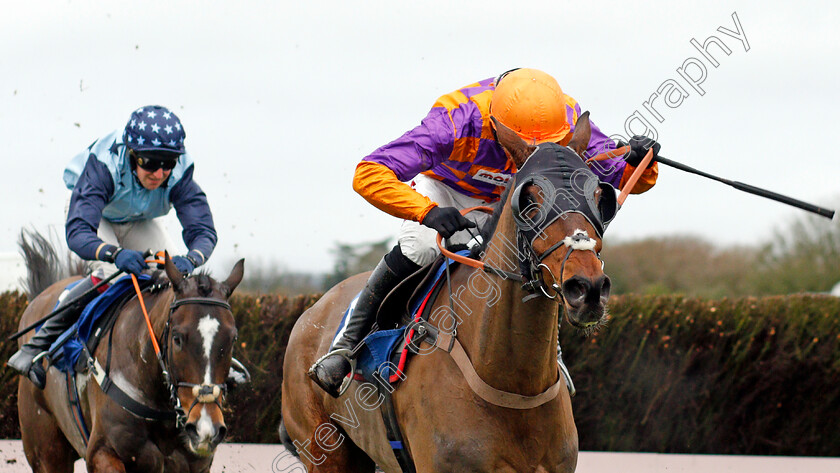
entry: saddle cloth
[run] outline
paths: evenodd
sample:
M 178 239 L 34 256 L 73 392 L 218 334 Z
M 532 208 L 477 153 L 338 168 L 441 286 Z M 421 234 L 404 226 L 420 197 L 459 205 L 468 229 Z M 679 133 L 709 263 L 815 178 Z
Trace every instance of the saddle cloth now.
M 63 333 L 51 346 L 52 357 L 51 364 L 66 373 L 74 373 L 77 362 L 85 346 L 92 341 L 92 336 L 98 337 L 104 334 L 96 330 L 107 320 L 106 314 L 112 312 L 112 308 L 120 307 L 122 301 L 134 295 L 133 283 L 130 276 L 125 276 L 111 284 L 107 290 L 98 296 L 85 307 L 76 323 Z M 139 275 L 138 280 L 142 287 L 152 278 L 147 275 Z M 78 282 L 73 282 L 66 290 L 71 288 Z M 60 305 L 61 301 L 56 304 L 56 308 Z
M 368 335 L 357 350 L 356 379 L 373 381 L 379 378 L 393 384 L 402 379 L 409 352 L 408 347 L 414 332 L 407 324 L 393 329 L 380 330 Z M 408 303 L 410 320 L 417 320 L 429 308 L 434 300 L 432 294 L 439 285 L 444 283 L 444 274 L 447 266 L 455 263 L 452 259 L 440 257 L 434 262 L 428 272 L 434 272 L 433 276 L 427 279 L 424 285 Z M 334 343 L 352 313 L 359 295 L 357 295 L 346 310 L 333 340 Z M 464 250 L 456 253 L 462 255 L 468 255 L 470 250 Z M 375 379 L 374 373 L 378 373 Z

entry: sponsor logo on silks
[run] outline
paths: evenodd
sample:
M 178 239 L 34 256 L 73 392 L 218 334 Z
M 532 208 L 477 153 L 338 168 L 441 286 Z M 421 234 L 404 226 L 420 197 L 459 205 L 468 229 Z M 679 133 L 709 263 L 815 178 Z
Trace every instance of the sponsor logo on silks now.
M 503 186 L 507 184 L 511 177 L 511 175 L 499 172 L 494 172 L 485 170 L 481 170 L 473 176 L 473 179 L 495 185 L 499 186 Z

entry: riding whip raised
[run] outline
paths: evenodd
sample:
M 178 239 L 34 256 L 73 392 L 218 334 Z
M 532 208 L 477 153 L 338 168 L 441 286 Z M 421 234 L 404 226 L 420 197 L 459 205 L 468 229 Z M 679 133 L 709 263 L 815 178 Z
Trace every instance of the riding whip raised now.
M 814 213 L 832 220 L 836 211 L 825 208 L 754 186 L 737 181 L 728 180 L 696 169 L 686 165 L 663 157 L 660 155 L 653 158 L 653 161 L 687 172 L 720 182 L 742 191 L 763 197 Z M 630 152 L 630 146 L 625 146 L 589 159 L 587 162 L 594 160 L 599 161 L 623 155 Z M 650 160 L 645 158 L 638 168 L 644 169 Z M 622 190 L 622 196 L 619 197 L 619 204 L 622 204 L 627 195 Z M 632 186 L 625 186 L 625 190 L 628 194 Z

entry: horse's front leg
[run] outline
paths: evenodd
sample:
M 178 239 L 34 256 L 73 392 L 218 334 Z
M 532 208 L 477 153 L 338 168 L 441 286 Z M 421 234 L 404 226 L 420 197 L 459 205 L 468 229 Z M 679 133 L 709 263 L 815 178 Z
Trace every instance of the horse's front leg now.
M 125 465 L 122 461 L 110 447 L 104 446 L 93 451 L 89 450 L 86 460 L 87 470 L 90 473 L 126 473 Z
M 160 451 L 148 441 L 136 454 L 124 459 L 117 454 L 113 448 L 103 443 L 97 445 L 93 448 L 89 447 L 86 459 L 88 473 L 125 473 L 132 472 L 164 473 L 164 458 Z M 173 471 L 187 471 L 184 469 L 177 469 Z

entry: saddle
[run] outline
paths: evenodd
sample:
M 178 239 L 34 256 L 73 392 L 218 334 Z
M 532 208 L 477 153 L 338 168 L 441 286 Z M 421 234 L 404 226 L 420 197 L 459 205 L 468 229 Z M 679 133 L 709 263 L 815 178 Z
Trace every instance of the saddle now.
M 134 288 L 130 277 L 123 277 L 114 282 L 106 291 L 100 294 L 85 307 L 78 320 L 55 341 L 50 348 L 50 363 L 63 372 L 67 373 L 80 372 L 84 371 L 86 361 L 82 355 L 86 351 L 92 353 L 98 345 L 99 341 L 116 320 L 117 315 L 122 307 L 134 294 Z M 137 278 L 141 289 L 148 287 L 152 284 L 152 276 L 142 275 Z
M 422 335 L 419 338 L 414 329 L 415 322 L 428 319 L 428 315 L 440 289 L 446 284 L 444 280 L 447 265 L 458 265 L 441 254 L 437 259 L 405 279 L 386 296 L 377 312 L 377 329 L 366 337 L 355 349 L 356 359 L 354 375 L 357 380 L 374 381 L 377 377 L 379 381 L 394 384 L 401 380 L 409 355 L 418 351 Z M 467 255 L 469 250 L 463 250 L 457 254 Z M 348 315 L 349 309 L 343 316 Z

